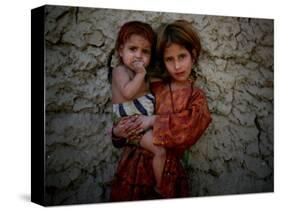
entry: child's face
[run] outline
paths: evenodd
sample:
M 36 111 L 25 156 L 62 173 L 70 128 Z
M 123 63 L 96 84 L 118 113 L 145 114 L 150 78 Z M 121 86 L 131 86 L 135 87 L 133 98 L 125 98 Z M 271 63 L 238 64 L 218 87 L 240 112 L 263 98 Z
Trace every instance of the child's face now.
M 124 44 L 120 46 L 119 53 L 120 57 L 124 64 L 132 70 L 136 70 L 136 62 L 141 62 L 145 68 L 149 65 L 151 56 L 151 44 L 148 40 L 141 36 L 133 34 L 129 38 Z
M 184 47 L 180 45 L 173 43 L 169 46 L 169 47 L 165 48 L 163 57 L 165 66 L 171 77 L 172 77 L 173 81 L 180 82 L 186 82 L 190 74 L 192 69 L 193 61 L 192 57 L 189 51 Z

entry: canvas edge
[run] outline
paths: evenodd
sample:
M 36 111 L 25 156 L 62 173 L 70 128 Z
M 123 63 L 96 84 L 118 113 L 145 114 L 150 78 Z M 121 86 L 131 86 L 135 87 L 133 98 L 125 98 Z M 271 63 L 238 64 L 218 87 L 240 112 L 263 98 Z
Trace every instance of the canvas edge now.
M 45 16 L 45 6 L 40 6 L 42 7 L 35 8 L 31 10 L 31 201 L 40 205 L 46 206 L 45 195 L 45 69 L 45 26 L 44 22 Z

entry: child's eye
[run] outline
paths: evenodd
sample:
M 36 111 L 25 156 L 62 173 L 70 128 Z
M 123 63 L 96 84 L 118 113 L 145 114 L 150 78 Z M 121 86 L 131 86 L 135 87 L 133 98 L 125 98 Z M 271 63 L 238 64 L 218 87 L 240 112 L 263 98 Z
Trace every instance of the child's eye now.
M 143 53 L 149 55 L 151 54 L 150 50 L 143 50 Z
M 137 49 L 136 47 L 130 47 L 129 50 L 134 51 L 138 50 Z

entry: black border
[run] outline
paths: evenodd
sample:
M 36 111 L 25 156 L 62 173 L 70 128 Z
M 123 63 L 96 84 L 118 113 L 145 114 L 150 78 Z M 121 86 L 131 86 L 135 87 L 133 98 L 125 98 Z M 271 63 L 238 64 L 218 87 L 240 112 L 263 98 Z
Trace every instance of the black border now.
M 45 87 L 44 76 L 45 72 L 44 68 L 45 54 L 45 43 L 44 38 L 45 26 L 44 22 L 45 16 L 45 5 L 31 10 L 31 201 L 41 205 L 45 205 L 45 137 L 45 112 L 44 93 Z

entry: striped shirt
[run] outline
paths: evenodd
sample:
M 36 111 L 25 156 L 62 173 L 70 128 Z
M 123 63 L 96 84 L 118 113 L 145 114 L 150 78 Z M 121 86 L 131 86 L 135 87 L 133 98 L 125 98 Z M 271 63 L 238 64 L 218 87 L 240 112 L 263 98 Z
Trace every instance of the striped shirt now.
M 118 116 L 116 117 L 121 117 L 139 114 L 149 116 L 154 114 L 155 102 L 155 97 L 150 93 L 147 94 L 131 101 L 126 102 L 117 104 L 113 104 L 113 112 Z

